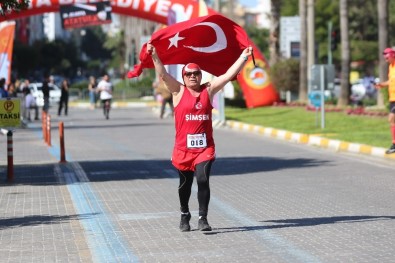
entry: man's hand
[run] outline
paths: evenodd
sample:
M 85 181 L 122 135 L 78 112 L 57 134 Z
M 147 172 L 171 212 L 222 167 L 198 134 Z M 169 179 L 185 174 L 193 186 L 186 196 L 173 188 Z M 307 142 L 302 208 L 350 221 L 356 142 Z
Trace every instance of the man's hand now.
M 149 42 L 147 44 L 147 52 L 150 56 L 151 55 L 155 52 L 155 49 L 153 45 Z

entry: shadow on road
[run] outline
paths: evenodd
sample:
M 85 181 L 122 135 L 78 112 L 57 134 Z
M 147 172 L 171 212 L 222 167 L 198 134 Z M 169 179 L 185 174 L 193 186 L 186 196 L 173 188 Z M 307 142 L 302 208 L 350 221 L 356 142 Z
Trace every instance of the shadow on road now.
M 390 220 L 394 220 L 395 216 L 337 216 L 333 217 L 328 217 L 306 218 L 290 219 L 259 221 L 265 223 L 274 223 L 276 224 L 268 225 L 246 226 L 226 228 L 216 228 L 211 232 L 205 232 L 204 234 L 210 235 L 234 232 L 254 231 L 263 230 L 277 229 L 293 227 L 309 227 L 314 226 L 331 224 L 348 223 L 361 223 L 375 221 Z
M 169 160 L 119 160 L 115 161 L 107 160 L 88 161 L 78 162 L 91 182 L 98 182 L 127 180 L 156 179 L 173 178 L 173 176 L 164 170 L 172 170 L 177 173 Z M 304 158 L 286 159 L 266 157 L 228 157 L 224 158 L 218 158 L 213 165 L 212 172 L 212 176 L 240 175 L 254 173 L 275 171 L 286 169 L 312 167 L 328 165 L 331 162 L 314 159 Z M 27 165 L 15 165 L 14 180 L 13 184 L 42 185 L 49 185 L 62 184 L 54 171 L 55 164 L 31 164 Z M 10 186 L 4 182 L 0 182 L 0 187 L 5 185 Z
M 66 221 L 85 219 L 95 216 L 95 214 L 83 214 L 81 215 L 61 215 L 63 216 L 55 215 L 32 215 L 20 217 L 4 218 L 0 218 L 0 230 L 10 228 L 29 226 L 41 225 L 48 224 L 53 224 L 62 223 Z

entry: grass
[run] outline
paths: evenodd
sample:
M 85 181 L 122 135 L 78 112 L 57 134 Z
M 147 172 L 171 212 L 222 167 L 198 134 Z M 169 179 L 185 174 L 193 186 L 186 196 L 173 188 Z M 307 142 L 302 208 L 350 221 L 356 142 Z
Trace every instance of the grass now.
M 392 141 L 387 117 L 374 117 L 366 116 L 348 115 L 344 112 L 325 112 L 325 128 L 321 129 L 321 112 L 309 111 L 302 107 L 263 107 L 252 109 L 226 107 L 225 114 L 227 120 L 232 120 L 257 125 L 311 135 L 318 135 L 326 138 L 340 140 L 350 142 L 357 143 L 386 148 L 390 146 Z

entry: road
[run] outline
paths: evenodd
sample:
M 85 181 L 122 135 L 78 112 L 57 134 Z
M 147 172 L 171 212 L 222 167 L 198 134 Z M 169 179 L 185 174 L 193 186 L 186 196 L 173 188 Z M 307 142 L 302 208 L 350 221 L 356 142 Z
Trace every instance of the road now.
M 208 219 L 213 228 L 212 232 L 197 231 L 197 204 L 195 183 L 190 203 L 192 232 L 183 233 L 179 231 L 178 176 L 169 162 L 174 138 L 174 124 L 171 118 L 159 119 L 152 108 L 113 108 L 109 121 L 105 119 L 100 109 L 95 110 L 71 108 L 67 117 L 55 115 L 56 109 L 51 109 L 52 117 L 51 147 L 44 144 L 42 137 L 40 122 L 30 123 L 26 129 L 19 129 L 14 132 L 14 182 L 1 181 L 0 190 L 0 262 L 257 262 L 395 262 L 395 170 L 393 161 L 353 154 L 336 153 L 326 149 L 291 143 L 223 127 L 214 129 L 218 156 L 212 168 L 211 187 L 211 199 Z M 61 120 L 64 124 L 66 163 L 59 163 L 60 157 L 58 124 Z M 6 179 L 6 136 L 0 136 L 0 173 Z

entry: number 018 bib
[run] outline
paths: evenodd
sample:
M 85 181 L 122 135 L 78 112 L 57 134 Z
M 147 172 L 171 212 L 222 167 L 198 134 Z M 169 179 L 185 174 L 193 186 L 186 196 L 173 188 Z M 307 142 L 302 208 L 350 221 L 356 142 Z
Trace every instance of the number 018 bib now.
M 203 148 L 207 147 L 207 145 L 206 134 L 204 133 L 200 134 L 187 134 L 187 148 Z

